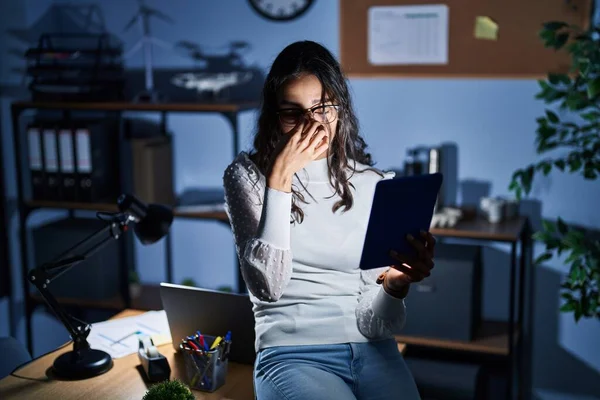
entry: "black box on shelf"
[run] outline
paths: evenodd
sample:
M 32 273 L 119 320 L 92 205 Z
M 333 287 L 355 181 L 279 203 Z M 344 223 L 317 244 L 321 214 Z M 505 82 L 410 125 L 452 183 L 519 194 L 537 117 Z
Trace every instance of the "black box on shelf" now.
M 57 278 L 49 285 L 49 289 L 55 297 L 85 300 L 109 300 L 115 298 L 119 295 L 121 262 L 120 261 L 120 243 L 116 241 L 110 242 L 100 251 L 95 253 Z M 94 233 L 106 226 L 106 222 L 89 218 L 66 218 L 31 228 L 28 233 L 33 250 L 31 260 L 30 270 L 45 263 L 53 261 L 64 252 Z M 31 293 L 38 294 L 37 290 L 31 285 Z
M 401 336 L 417 336 L 438 339 L 469 341 L 473 340 L 476 330 L 481 322 L 481 316 L 482 254 L 480 246 L 439 243 L 436 247 L 435 256 L 435 267 L 432 272 L 431 276 L 421 282 L 412 284 L 409 294 L 405 301 L 407 309 L 407 320 Z
M 141 200 L 147 203 L 157 203 L 172 206 L 175 202 L 173 180 L 173 155 L 172 140 L 171 136 L 161 136 L 149 138 L 134 138 L 130 139 L 131 150 L 132 154 L 133 188 L 134 194 Z

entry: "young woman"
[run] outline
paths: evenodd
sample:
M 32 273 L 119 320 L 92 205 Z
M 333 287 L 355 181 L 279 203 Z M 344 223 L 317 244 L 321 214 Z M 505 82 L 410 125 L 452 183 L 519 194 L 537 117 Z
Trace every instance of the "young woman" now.
M 419 238 L 407 237 L 408 241 L 418 250 L 419 257 L 414 259 L 392 251 L 391 255 L 398 262 L 389 268 L 364 271 L 358 268 L 375 186 L 379 180 L 392 178 L 394 173 L 385 173 L 375 169 L 359 131 L 346 81 L 338 63 L 327 49 L 314 42 L 304 41 L 289 45 L 276 58 L 266 79 L 254 147 L 251 153 L 242 152 L 226 169 L 224 177 L 227 210 L 233 230 L 244 279 L 254 304 L 257 358 L 255 363 L 254 382 L 258 400 L 285 399 L 419 399 L 416 386 L 392 336 L 400 332 L 405 322 L 405 298 L 411 283 L 425 279 L 433 267 L 434 238 L 424 231 Z

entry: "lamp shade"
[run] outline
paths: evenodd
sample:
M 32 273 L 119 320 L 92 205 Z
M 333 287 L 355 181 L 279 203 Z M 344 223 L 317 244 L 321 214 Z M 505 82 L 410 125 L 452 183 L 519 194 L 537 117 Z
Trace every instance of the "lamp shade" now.
M 119 197 L 118 202 L 119 209 L 133 218 L 136 223 L 134 229 L 136 235 L 142 244 L 146 245 L 155 243 L 167 234 L 173 221 L 173 212 L 169 207 L 158 204 L 151 204 L 147 205 L 132 195 L 124 194 Z

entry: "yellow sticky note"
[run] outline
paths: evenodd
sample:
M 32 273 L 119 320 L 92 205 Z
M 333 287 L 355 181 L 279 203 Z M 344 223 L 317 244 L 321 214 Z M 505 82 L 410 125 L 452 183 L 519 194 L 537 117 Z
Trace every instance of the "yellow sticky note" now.
M 487 16 L 477 16 L 475 20 L 475 27 L 474 34 L 475 38 L 479 39 L 492 40 L 497 40 L 498 36 L 498 24 L 489 17 Z

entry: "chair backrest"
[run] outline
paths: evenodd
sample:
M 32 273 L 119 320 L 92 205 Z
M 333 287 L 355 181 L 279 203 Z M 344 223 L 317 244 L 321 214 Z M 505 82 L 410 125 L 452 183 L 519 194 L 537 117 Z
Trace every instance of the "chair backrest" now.
M 25 346 L 13 337 L 0 337 L 0 353 L 3 357 L 0 357 L 0 379 L 1 379 L 7 376 L 17 367 L 31 360 L 32 358 Z

